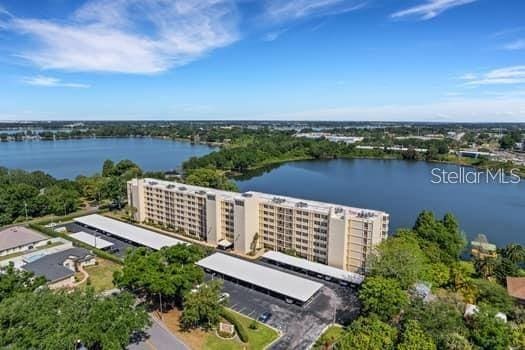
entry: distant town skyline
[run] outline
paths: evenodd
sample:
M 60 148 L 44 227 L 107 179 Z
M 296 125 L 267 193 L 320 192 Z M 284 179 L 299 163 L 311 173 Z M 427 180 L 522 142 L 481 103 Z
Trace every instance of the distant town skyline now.
M 395 0 L 391 1 L 369 0 L 176 0 L 168 2 L 157 0 L 102 0 L 72 1 L 54 0 L 30 1 L 0 0 L 0 120 L 189 120 L 325 120 L 465 122 L 525 122 L 525 2 L 518 0 Z

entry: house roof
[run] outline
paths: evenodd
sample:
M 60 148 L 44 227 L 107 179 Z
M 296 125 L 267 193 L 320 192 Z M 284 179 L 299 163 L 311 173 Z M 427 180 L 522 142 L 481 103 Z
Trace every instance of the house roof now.
M 59 281 L 74 275 L 74 271 L 67 268 L 62 264 L 68 259 L 71 258 L 76 261 L 82 261 L 87 260 L 92 257 L 91 253 L 87 250 L 82 248 L 72 248 L 52 254 L 46 255 L 21 267 L 27 271 L 32 272 L 37 276 L 44 276 L 48 282 L 54 282 Z
M 27 228 L 20 226 L 12 227 L 0 231 L 0 251 L 6 250 L 31 244 L 39 242 L 49 238 L 39 233 Z
M 507 290 L 509 295 L 520 300 L 525 300 L 525 277 L 508 277 L 506 278 L 507 286 Z

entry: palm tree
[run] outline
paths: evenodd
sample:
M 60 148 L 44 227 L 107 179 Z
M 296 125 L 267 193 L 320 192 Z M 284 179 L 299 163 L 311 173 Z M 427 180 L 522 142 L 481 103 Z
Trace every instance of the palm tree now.
M 516 264 L 520 264 L 525 262 L 525 248 L 522 246 L 518 244 L 512 243 L 513 244 L 508 244 L 506 247 L 501 250 L 501 256 L 511 261 Z
M 476 258 L 474 261 L 474 265 L 476 270 L 483 278 L 487 279 L 492 276 L 493 276 L 497 263 L 496 258 L 486 257 L 484 258 Z

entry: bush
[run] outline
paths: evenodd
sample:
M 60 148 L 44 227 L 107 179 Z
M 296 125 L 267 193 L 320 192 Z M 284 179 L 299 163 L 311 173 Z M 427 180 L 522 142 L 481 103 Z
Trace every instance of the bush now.
M 235 314 L 231 312 L 224 308 L 221 312 L 221 316 L 233 325 L 234 325 L 235 329 L 241 340 L 242 341 L 246 343 L 249 341 L 249 337 L 247 332 L 243 325 L 237 318 Z
M 253 330 L 257 330 L 258 328 L 258 324 L 256 320 L 254 320 L 256 319 L 252 320 L 251 324 L 250 322 L 249 328 Z

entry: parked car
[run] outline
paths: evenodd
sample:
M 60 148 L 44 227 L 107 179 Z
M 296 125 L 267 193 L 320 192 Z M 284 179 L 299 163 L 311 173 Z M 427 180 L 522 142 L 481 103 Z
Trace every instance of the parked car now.
M 289 298 L 285 298 L 285 302 L 289 304 L 294 304 L 294 300 Z
M 222 292 L 219 298 L 219 300 L 220 302 L 229 300 L 230 296 L 230 294 L 225 292 L 223 294 Z
M 264 312 L 258 317 L 258 321 L 265 323 L 271 318 L 272 314 L 271 312 Z

